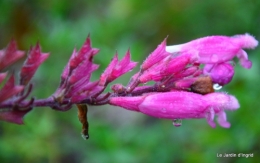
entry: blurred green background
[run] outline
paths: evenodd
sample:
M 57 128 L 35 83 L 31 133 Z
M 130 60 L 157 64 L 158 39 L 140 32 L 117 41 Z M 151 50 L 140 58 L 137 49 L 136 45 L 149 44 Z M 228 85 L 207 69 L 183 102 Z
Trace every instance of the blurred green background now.
M 240 109 L 234 112 L 227 112 L 228 118 L 232 125 L 229 130 L 218 126 L 214 129 L 209 126 L 205 119 L 199 120 L 184 120 L 182 126 L 175 128 L 170 120 L 157 119 L 111 106 L 95 107 L 90 107 L 89 115 L 90 129 L 90 139 L 86 141 L 80 137 L 81 125 L 78 121 L 76 107 L 67 112 L 59 112 L 46 108 L 37 108 L 25 117 L 25 125 L 17 125 L 4 122 L 0 122 L 0 162 L 43 162 L 56 163 L 60 162 L 115 163 L 200 162 L 232 162 L 243 163 L 260 161 L 260 105 L 259 94 L 260 47 L 254 50 L 248 51 L 249 57 L 253 62 L 253 67 L 249 70 L 243 69 L 240 65 L 236 65 L 236 73 L 232 82 L 221 90 L 237 97 L 241 105 Z M 60 75 L 72 52 L 73 48 L 80 48 L 89 33 L 91 34 L 92 46 L 102 49 L 95 59 L 95 63 L 100 64 L 100 69 L 93 74 L 93 80 L 97 79 L 117 50 L 121 59 L 129 47 L 130 48 L 133 60 L 141 62 L 168 35 L 168 44 L 180 44 L 196 38 L 211 35 L 231 35 L 249 33 L 260 39 L 260 0 L 221 0 L 217 1 L 211 0 L 167 0 L 163 1 L 153 0 L 88 0 L 83 1 L 77 0 L 72 1 L 64 0 L 0 0 L 0 48 L 4 48 L 12 38 L 17 39 L 20 50 L 28 50 L 30 45 L 35 45 L 38 40 L 41 44 L 42 50 L 51 54 L 47 61 L 42 65 L 35 76 L 33 81 L 35 88 L 32 95 L 38 98 L 46 98 L 54 92 L 59 83 Z M 220 158 L 216 155 L 225 153 L 254 153 L 254 158 Z M 126 84 L 131 74 L 121 77 L 117 82 Z

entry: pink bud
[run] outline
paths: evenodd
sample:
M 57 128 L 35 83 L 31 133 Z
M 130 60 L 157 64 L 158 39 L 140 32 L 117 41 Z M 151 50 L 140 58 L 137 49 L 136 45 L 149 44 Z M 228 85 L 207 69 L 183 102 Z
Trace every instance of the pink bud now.
M 21 51 L 17 50 L 17 45 L 15 41 L 13 40 L 11 40 L 11 41 L 7 47 L 6 49 L 2 50 L 0 50 L 0 70 L 2 70 L 8 66 L 12 65 L 14 63 L 18 60 L 22 58 L 24 55 L 25 54 L 24 51 Z
M 146 59 L 141 66 L 142 71 L 143 70 L 146 70 L 155 64 L 159 62 L 165 58 L 165 57 L 169 56 L 170 52 L 169 54 L 166 50 L 166 42 L 167 38 L 165 38 L 163 42 L 159 45 L 158 46 Z
M 27 60 L 24 63 L 22 69 L 21 67 L 20 78 L 20 84 L 25 85 L 27 85 L 33 76 L 40 65 L 48 58 L 49 54 L 50 53 L 42 53 L 41 50 L 39 43 L 37 43 L 35 47 L 31 47 L 30 51 L 29 52 Z
M 229 83 L 232 79 L 234 74 L 234 68 L 231 64 L 226 62 L 227 63 L 213 64 L 206 64 L 203 70 L 203 74 L 208 75 L 212 78 L 213 83 L 218 83 L 220 85 L 225 85 Z
M 90 36 L 88 36 L 85 42 L 81 48 L 78 53 L 74 54 L 74 51 L 72 57 L 69 62 L 69 65 L 70 69 L 74 69 L 75 68 L 81 63 L 86 60 L 92 61 L 92 57 L 98 53 L 99 51 L 98 49 L 92 48 L 91 43 L 91 41 Z
M 106 69 L 103 73 L 100 78 L 100 85 L 105 85 L 113 81 L 124 74 L 132 70 L 137 64 L 137 62 L 132 62 L 130 58 L 130 51 L 128 50 L 125 55 L 123 59 L 119 62 L 118 60 L 117 53 L 115 56 L 112 60 L 108 67 Z

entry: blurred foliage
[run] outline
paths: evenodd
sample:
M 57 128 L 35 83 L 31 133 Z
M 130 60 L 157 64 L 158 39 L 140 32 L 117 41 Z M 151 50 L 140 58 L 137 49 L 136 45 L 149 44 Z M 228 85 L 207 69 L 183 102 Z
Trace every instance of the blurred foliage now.
M 174 127 L 169 120 L 157 119 L 111 106 L 95 107 L 90 107 L 90 140 L 84 141 L 80 135 L 81 126 L 78 121 L 76 107 L 65 113 L 54 111 L 48 108 L 37 108 L 25 117 L 25 125 L 21 126 L 0 121 L 0 162 L 86 162 L 90 163 L 109 162 L 117 163 L 166 162 L 232 162 L 243 163 L 260 161 L 260 99 L 259 75 L 260 65 L 260 47 L 255 50 L 249 52 L 249 57 L 253 62 L 252 69 L 246 70 L 237 65 L 233 81 L 220 91 L 225 91 L 236 96 L 240 102 L 241 107 L 238 111 L 228 113 L 228 119 L 232 125 L 230 129 L 226 129 L 219 127 L 212 129 L 205 120 L 185 120 L 180 128 Z M 91 37 L 93 46 L 101 49 L 100 53 L 95 57 L 95 62 L 100 64 L 100 69 L 92 75 L 96 80 L 107 65 L 117 50 L 121 59 L 129 47 L 130 48 L 133 60 L 141 62 L 164 38 L 168 36 L 168 44 L 177 44 L 189 41 L 196 38 L 211 35 L 230 35 L 250 33 L 260 40 L 260 0 L 221 0 L 217 1 L 211 0 L 204 1 L 180 0 L 167 0 L 163 1 L 151 0 L 109 0 L 103 1 L 83 0 L 0 0 L 0 48 L 5 47 L 12 37 L 18 41 L 19 49 L 28 50 L 30 45 L 34 45 L 39 40 L 43 51 L 51 53 L 49 59 L 41 66 L 33 80 L 35 87 L 33 95 L 39 98 L 46 98 L 54 92 L 59 83 L 60 75 L 74 48 L 80 48 L 89 33 Z M 216 156 L 220 153 L 254 153 L 254 158 L 220 158 Z M 129 79 L 130 75 L 126 75 L 117 81 L 126 84 Z

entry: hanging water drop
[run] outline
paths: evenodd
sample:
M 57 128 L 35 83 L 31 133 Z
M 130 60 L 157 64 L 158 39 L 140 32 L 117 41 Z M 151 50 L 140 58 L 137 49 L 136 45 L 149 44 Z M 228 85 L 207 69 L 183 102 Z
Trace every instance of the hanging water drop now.
M 218 84 L 214 84 L 213 87 L 214 90 L 219 90 L 223 87 L 222 86 Z
M 180 127 L 182 124 L 182 119 L 173 119 L 173 125 L 176 127 Z

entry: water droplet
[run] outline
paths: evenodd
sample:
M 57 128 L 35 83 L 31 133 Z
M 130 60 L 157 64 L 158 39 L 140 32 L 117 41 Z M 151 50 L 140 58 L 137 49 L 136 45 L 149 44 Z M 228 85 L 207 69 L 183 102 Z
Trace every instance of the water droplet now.
M 236 66 L 236 63 L 233 61 L 228 62 L 234 67 Z
M 166 113 L 166 108 L 162 108 L 161 111 L 161 112 Z
M 182 119 L 173 119 L 173 125 L 176 127 L 180 127 L 182 124 Z
M 81 135 L 84 140 L 85 140 L 89 139 L 89 135 L 88 134 L 84 134 L 82 133 Z
M 219 90 L 223 87 L 222 86 L 218 84 L 214 84 L 213 87 L 214 90 Z

